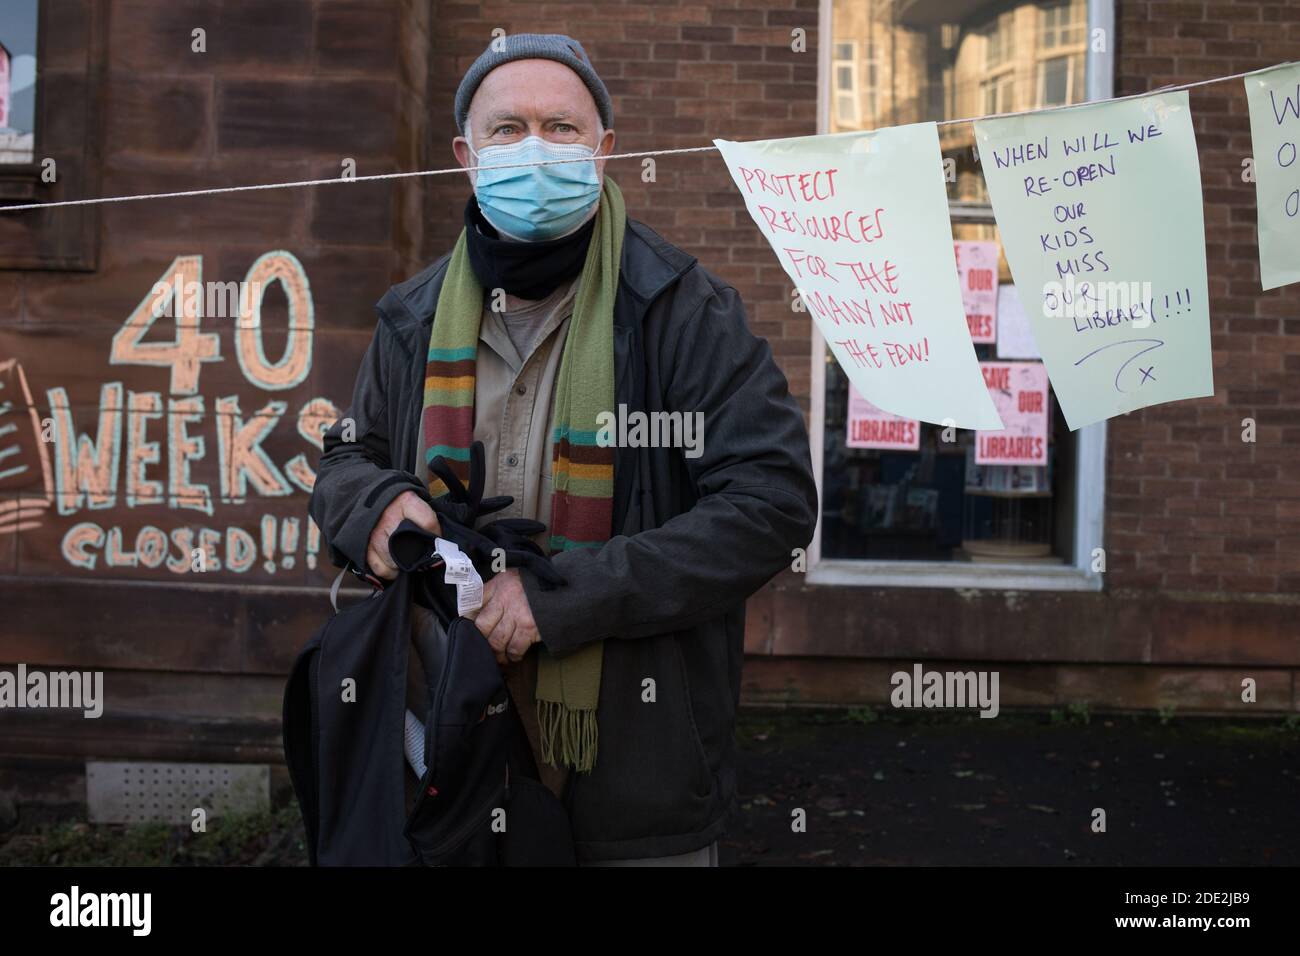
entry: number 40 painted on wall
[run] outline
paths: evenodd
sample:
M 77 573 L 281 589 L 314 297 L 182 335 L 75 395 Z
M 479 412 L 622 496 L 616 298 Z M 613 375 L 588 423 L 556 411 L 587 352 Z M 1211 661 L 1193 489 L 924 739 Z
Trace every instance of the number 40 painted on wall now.
M 110 355 L 110 363 L 171 367 L 170 390 L 173 395 L 195 395 L 202 364 L 221 361 L 219 334 L 200 331 L 203 317 L 235 317 L 235 353 L 242 372 L 251 384 L 268 391 L 289 390 L 303 382 L 311 369 L 314 322 L 314 306 L 306 273 L 298 259 L 286 250 L 267 252 L 253 263 L 243 282 L 202 282 L 202 256 L 178 256 L 114 335 Z M 276 362 L 269 361 L 264 350 L 261 317 L 263 299 L 268 285 L 279 281 L 288 300 L 288 334 L 283 356 Z M 170 342 L 144 342 L 145 336 L 170 305 L 176 328 L 175 337 Z

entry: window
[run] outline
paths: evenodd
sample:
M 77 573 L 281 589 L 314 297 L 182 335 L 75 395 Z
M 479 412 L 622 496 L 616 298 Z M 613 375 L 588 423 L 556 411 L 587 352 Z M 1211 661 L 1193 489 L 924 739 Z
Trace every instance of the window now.
M 1037 73 L 1037 106 L 1054 106 L 1077 102 L 1083 98 L 1081 92 L 1084 82 L 1086 11 L 1084 0 L 1067 0 L 1045 5 L 1039 9 L 1040 22 Z
M 1014 11 L 1003 13 L 980 32 L 984 50 L 984 77 L 981 81 L 982 113 L 986 115 L 1015 110 L 1015 64 L 1013 54 L 1013 34 L 1015 22 Z
M 1084 58 L 1081 54 L 1072 56 L 1052 57 L 1040 61 L 1037 106 L 1057 106 L 1079 101 L 1079 92 L 1083 86 L 1083 72 Z
M 1083 0 L 1063 0 L 1059 2 L 1044 5 L 1041 9 L 1041 44 L 1044 50 L 1081 45 L 1084 41 L 1086 25 L 1086 6 Z
M 867 39 L 865 61 L 867 72 L 865 87 L 866 115 L 872 118 L 873 124 L 877 115 L 877 101 L 878 67 L 875 44 Z
M 0 4 L 0 164 L 31 163 L 34 153 L 36 67 L 37 0 L 3 0 Z
M 981 87 L 983 93 L 982 100 L 982 115 L 990 115 L 1015 110 L 1014 92 L 1014 79 L 1009 73 L 1003 76 L 982 81 Z
M 836 42 L 834 64 L 836 117 L 838 121 L 847 124 L 858 124 L 859 118 L 856 42 Z
M 36 0 L 0 0 L 0 204 L 11 205 L 53 202 L 96 195 L 99 171 L 96 103 L 99 98 L 109 5 L 96 3 L 66 4 L 40 3 Z M 93 270 L 97 263 L 99 206 L 88 206 L 50 210 L 26 210 L 0 215 L 0 270 Z M 46 55 L 47 50 L 57 50 L 57 56 Z
M 868 405 L 854 391 L 813 327 L 812 436 L 822 502 L 821 522 L 810 555 L 809 579 L 815 583 L 1085 589 L 1101 586 L 1090 566 L 1092 549 L 1101 545 L 1105 423 L 1070 432 L 1059 412 L 1025 326 L 976 156 L 971 125 L 940 126 L 941 149 L 956 173 L 947 187 L 972 339 L 991 391 L 1007 386 L 1007 376 L 1022 377 L 1023 410 L 1032 411 L 1034 434 L 1045 438 L 1042 457 L 1015 464 L 988 464 L 975 432 L 958 430 L 945 436 L 942 426 L 893 419 Z M 906 121 L 943 120 L 1085 101 L 1087 71 L 1101 62 L 1086 51 L 1088 3 L 1084 0 L 1050 3 L 1024 2 L 999 5 L 918 0 L 902 5 L 885 0 L 827 0 L 834 52 L 828 69 L 839 64 L 841 44 L 853 42 L 864 52 L 866 87 L 883 74 L 890 103 L 916 103 L 920 112 Z M 826 132 L 868 128 L 869 115 L 852 122 L 833 106 L 825 120 Z M 1097 9 L 1112 17 L 1111 0 L 1093 0 Z M 839 93 L 839 77 L 832 73 L 832 93 Z M 881 122 L 904 122 L 886 114 Z
M 1011 64 L 1012 58 L 1012 39 L 1014 20 L 1014 12 L 1007 12 L 1000 15 L 993 24 L 982 31 L 985 45 L 984 69 L 990 72 Z

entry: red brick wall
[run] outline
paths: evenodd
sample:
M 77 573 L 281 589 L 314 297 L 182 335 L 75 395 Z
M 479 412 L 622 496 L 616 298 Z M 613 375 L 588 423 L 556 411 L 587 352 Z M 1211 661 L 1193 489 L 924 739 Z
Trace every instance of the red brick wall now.
M 268 5 L 252 2 L 158 4 L 141 0 L 118 0 L 110 5 L 56 0 L 49 41 L 58 56 L 60 19 L 74 9 L 98 9 L 106 22 L 103 55 L 91 66 L 97 84 L 90 102 L 66 101 L 67 115 L 89 110 L 98 122 L 98 193 L 121 195 L 340 176 L 348 158 L 362 175 L 415 166 L 427 158 L 427 16 L 417 4 L 336 0 Z M 119 380 L 135 391 L 169 392 L 167 371 L 138 364 L 109 364 L 112 338 L 176 256 L 201 256 L 205 281 L 238 281 L 261 254 L 284 248 L 303 262 L 315 308 L 313 363 L 308 379 L 290 391 L 269 392 L 249 387 L 235 364 L 234 318 L 205 317 L 200 330 L 220 336 L 220 361 L 204 362 L 199 377 L 208 447 L 195 480 L 215 483 L 214 398 L 236 394 L 248 416 L 272 399 L 287 402 L 289 413 L 265 444 L 274 462 L 284 464 L 297 444 L 291 418 L 308 397 L 321 395 L 346 405 L 358 357 L 374 327 L 373 304 L 391 279 L 416 267 L 424 219 L 417 185 L 354 184 L 101 206 L 97 269 L 87 272 L 0 271 L 0 345 L 0 358 L 20 360 L 42 416 L 48 415 L 47 389 L 66 388 L 77 431 L 95 434 L 101 383 Z M 60 536 L 71 521 L 51 520 L 39 527 L 0 537 L 0 574 L 182 583 L 166 569 L 73 570 L 59 555 Z M 129 536 L 144 522 L 166 527 L 202 518 L 192 510 L 165 514 L 123 507 L 120 469 L 117 508 L 72 518 L 124 525 Z M 267 297 L 266 355 L 278 358 L 285 342 L 284 298 L 274 286 Z M 257 584 L 300 585 L 327 580 L 300 561 Z M 262 502 L 289 515 L 305 513 L 305 493 Z M 146 341 L 165 342 L 176 333 L 167 319 L 151 329 Z M 216 573 L 195 582 L 249 584 L 249 577 Z M 238 523 L 238 506 L 219 510 L 207 524 Z M 206 32 L 206 52 L 192 51 L 192 30 Z M 58 623 L 53 620 L 33 629 L 34 636 Z M 148 440 L 158 440 L 163 429 L 155 424 Z
M 56 713 L 6 712 L 2 753 L 13 755 L 51 795 L 84 793 L 80 758 L 88 755 L 280 761 L 278 717 L 284 678 L 294 655 L 329 610 L 321 589 L 335 575 L 323 553 L 312 570 L 305 557 L 306 493 L 216 505 L 212 515 L 158 505 L 129 508 L 123 503 L 124 467 L 119 464 L 116 507 L 64 516 L 51 510 L 16 534 L 0 534 L 0 666 L 103 669 L 109 704 L 96 722 Z M 41 90 L 62 100 L 55 114 L 67 123 L 88 114 L 99 129 L 93 152 L 103 196 L 341 176 L 343 159 L 354 159 L 358 175 L 428 167 L 430 148 L 428 103 L 431 0 L 320 0 L 157 3 L 150 0 L 50 0 L 47 67 L 66 69 L 86 53 L 70 47 L 82 32 L 63 28 L 92 14 L 103 23 L 102 49 L 91 54 L 90 96 L 72 95 L 66 85 Z M 95 438 L 101 383 L 119 381 L 132 391 L 169 393 L 167 369 L 108 361 L 114 335 L 176 256 L 202 256 L 204 280 L 240 281 L 255 259 L 275 249 L 296 255 L 310 282 L 315 318 L 312 370 L 303 383 L 283 392 L 254 388 L 239 374 L 231 318 L 204 317 L 201 330 L 219 335 L 221 361 L 204 364 L 198 382 L 206 413 L 189 431 L 206 441 L 206 455 L 193 463 L 193 479 L 218 489 L 216 397 L 236 395 L 246 419 L 273 400 L 288 406 L 262 447 L 280 469 L 299 452 L 315 460 L 315 450 L 295 430 L 295 417 L 307 399 L 320 395 L 346 407 L 357 364 L 375 325 L 374 304 L 390 282 L 421 267 L 426 222 L 423 180 L 407 180 L 101 206 L 98 267 L 90 272 L 0 271 L 0 362 L 20 361 L 41 417 L 49 415 L 48 389 L 66 388 L 76 430 Z M 240 527 L 257 538 L 260 515 L 303 521 L 293 564 L 276 559 L 275 570 L 185 572 L 107 566 L 101 550 L 94 570 L 74 569 L 61 554 L 62 535 L 78 521 L 123 528 L 127 549 L 143 524 L 163 529 Z M 285 346 L 285 299 L 274 286 L 267 297 L 265 352 L 274 362 Z M 162 441 L 162 462 L 149 468 L 149 478 L 166 477 L 168 438 L 161 422 L 148 424 L 148 441 Z M 162 344 L 175 336 L 175 325 L 167 318 L 152 328 L 145 341 Z M 191 32 L 205 29 L 207 52 L 191 51 Z M 0 502 L 16 500 L 13 487 L 4 486 Z M 38 470 L 27 492 L 41 492 Z
M 1112 586 L 1198 593 L 1297 595 L 1300 584 L 1300 285 L 1261 292 L 1258 269 L 1254 183 L 1242 182 L 1243 163 L 1252 150 L 1244 87 L 1239 80 L 1190 90 L 1203 184 L 1215 383 L 1215 397 L 1149 408 L 1110 421 L 1107 514 L 1108 579 Z M 1118 11 L 1117 94 L 1140 92 L 1166 85 L 1252 70 L 1295 59 L 1300 48 L 1300 3 L 1121 1 Z M 1241 441 L 1245 417 L 1258 423 L 1255 444 Z

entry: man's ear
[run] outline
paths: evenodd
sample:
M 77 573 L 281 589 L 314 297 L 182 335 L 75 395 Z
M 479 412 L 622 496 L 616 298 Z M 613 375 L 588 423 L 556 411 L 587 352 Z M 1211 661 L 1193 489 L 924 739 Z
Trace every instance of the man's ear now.
M 453 153 L 459 165 L 463 167 L 467 167 L 473 164 L 468 142 L 464 136 L 455 136 L 452 141 L 452 147 Z
M 468 140 L 462 136 L 455 136 L 452 141 L 452 148 L 454 156 L 461 167 L 468 167 L 477 164 L 470 150 Z M 476 186 L 477 172 L 468 172 L 467 176 L 472 188 Z
M 613 153 L 615 149 L 615 132 L 611 129 L 606 129 L 599 142 L 595 151 L 599 156 L 606 156 Z M 596 162 L 598 177 L 603 179 L 605 171 L 605 161 L 598 158 Z

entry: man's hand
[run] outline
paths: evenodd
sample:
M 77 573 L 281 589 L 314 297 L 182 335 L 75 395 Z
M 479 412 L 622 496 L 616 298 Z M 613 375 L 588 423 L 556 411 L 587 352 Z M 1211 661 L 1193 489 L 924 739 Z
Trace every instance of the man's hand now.
M 395 498 L 387 505 L 369 537 L 366 558 L 368 568 L 382 579 L 390 580 L 397 577 L 398 570 L 389 553 L 388 539 L 391 534 L 404 519 L 409 519 L 425 530 L 437 535 L 441 533 L 439 521 L 431 507 L 413 491 L 405 491 Z
M 499 664 L 521 660 L 528 648 L 540 638 L 518 571 L 511 568 L 498 574 L 484 584 L 484 603 L 473 621 L 487 639 Z

